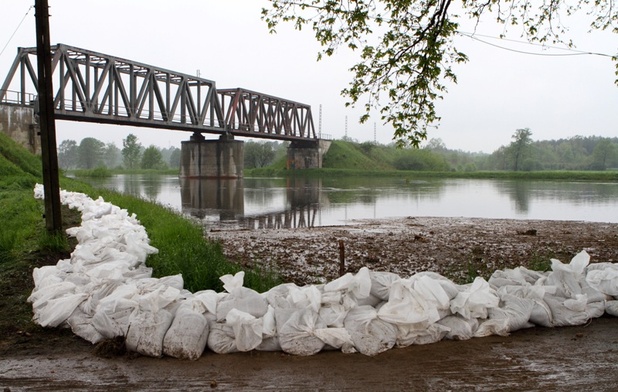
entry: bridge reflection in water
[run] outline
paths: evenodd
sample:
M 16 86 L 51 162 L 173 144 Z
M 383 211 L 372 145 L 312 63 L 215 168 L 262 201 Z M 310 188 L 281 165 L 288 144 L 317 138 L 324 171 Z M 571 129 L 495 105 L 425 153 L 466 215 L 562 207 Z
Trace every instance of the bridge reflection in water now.
M 211 228 L 220 229 L 284 229 L 313 227 L 318 224 L 320 207 L 321 179 L 308 179 L 290 178 L 286 180 L 284 209 L 269 210 L 266 206 L 263 211 L 245 214 L 245 189 L 243 179 L 198 179 L 180 178 L 181 189 L 182 211 L 208 223 Z

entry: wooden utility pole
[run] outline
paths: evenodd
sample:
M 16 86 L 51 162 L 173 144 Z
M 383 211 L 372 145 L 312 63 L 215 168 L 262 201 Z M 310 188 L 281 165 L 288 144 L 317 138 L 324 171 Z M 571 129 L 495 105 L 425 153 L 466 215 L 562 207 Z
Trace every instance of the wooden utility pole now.
M 35 0 L 35 7 L 38 78 L 38 100 L 42 158 L 46 228 L 50 232 L 60 232 L 62 228 L 60 195 L 59 188 L 59 175 L 56 142 L 56 134 L 54 114 L 50 44 L 49 19 L 49 13 L 48 0 Z

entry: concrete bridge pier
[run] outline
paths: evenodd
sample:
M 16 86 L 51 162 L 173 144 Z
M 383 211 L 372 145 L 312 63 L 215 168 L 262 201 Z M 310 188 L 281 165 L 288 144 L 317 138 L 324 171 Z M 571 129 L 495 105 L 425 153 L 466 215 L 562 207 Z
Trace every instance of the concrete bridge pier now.
M 181 142 L 181 155 L 180 178 L 243 178 L 244 154 L 244 142 L 235 140 L 232 134 L 222 134 L 218 140 L 206 140 L 201 133 L 197 132 L 191 136 L 190 140 Z
M 287 168 L 292 170 L 297 169 L 322 168 L 323 158 L 333 141 L 320 139 L 315 141 L 292 141 L 287 150 Z

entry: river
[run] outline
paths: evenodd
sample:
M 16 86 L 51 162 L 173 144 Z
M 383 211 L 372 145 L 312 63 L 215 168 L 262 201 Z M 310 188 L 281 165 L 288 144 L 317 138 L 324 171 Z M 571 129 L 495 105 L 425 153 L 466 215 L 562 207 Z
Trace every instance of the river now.
M 118 175 L 105 179 L 88 179 L 93 185 L 117 190 L 157 202 L 202 220 L 206 226 L 234 225 L 244 228 L 287 228 L 315 226 L 346 225 L 357 219 L 377 219 L 414 216 L 465 217 L 517 219 L 570 220 L 618 223 L 618 183 L 614 182 L 483 179 L 442 179 L 362 178 L 246 178 L 237 180 L 195 179 L 181 179 L 172 175 Z

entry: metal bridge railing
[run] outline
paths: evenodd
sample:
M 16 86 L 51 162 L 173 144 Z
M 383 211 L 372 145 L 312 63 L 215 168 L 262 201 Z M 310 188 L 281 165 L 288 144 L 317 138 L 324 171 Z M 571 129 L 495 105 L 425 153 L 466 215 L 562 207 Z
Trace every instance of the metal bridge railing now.
M 17 104 L 20 105 L 24 104 L 29 105 L 33 105 L 37 98 L 36 94 L 29 93 L 12 90 L 0 90 L 1 103 Z

